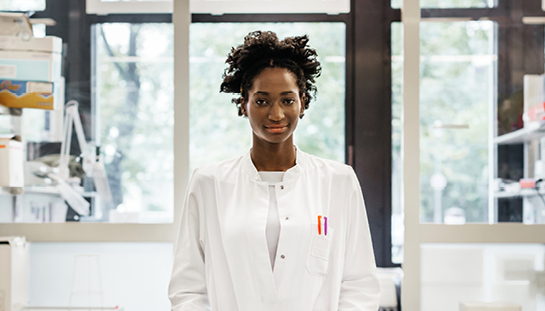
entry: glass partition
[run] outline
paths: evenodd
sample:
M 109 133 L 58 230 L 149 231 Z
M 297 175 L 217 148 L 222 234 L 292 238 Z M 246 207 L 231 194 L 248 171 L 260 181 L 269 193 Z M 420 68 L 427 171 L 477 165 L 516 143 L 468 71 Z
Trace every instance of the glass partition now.
M 489 207 L 489 157 L 490 113 L 495 91 L 495 71 L 497 59 L 494 39 L 495 25 L 490 21 L 470 22 L 421 22 L 421 79 L 420 116 L 421 130 L 420 142 L 421 154 L 421 211 L 421 222 L 452 223 L 487 222 Z M 395 22 L 392 27 L 393 44 L 392 67 L 393 112 L 392 129 L 393 152 L 394 214 L 400 214 L 400 188 L 401 98 L 402 57 L 401 52 L 401 25 Z
M 488 222 L 491 202 L 489 197 L 490 165 L 492 127 L 492 108 L 495 100 L 497 75 L 496 24 L 491 21 L 445 22 L 423 22 L 420 26 L 421 43 L 420 90 L 420 181 L 421 189 L 420 222 L 425 223 L 437 223 L 456 224 Z M 401 202 L 401 142 L 402 70 L 403 66 L 402 41 L 402 23 L 392 23 L 392 32 L 392 257 L 394 262 L 402 262 L 403 226 L 403 214 Z

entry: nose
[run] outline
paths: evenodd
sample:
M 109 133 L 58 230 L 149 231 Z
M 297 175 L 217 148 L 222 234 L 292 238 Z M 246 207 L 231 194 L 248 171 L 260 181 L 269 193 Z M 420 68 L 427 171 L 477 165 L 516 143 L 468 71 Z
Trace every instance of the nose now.
M 269 120 L 274 121 L 281 121 L 284 117 L 284 113 L 282 107 L 280 103 L 274 103 L 271 107 L 269 111 L 269 115 L 268 116 Z

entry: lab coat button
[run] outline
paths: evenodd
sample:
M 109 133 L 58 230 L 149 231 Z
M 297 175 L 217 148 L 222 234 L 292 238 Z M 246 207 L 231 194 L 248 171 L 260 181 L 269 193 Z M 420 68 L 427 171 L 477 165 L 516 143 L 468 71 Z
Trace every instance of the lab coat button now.
M 286 217 L 285 220 L 289 220 L 289 217 Z
M 284 187 L 283 184 L 282 186 L 281 184 L 280 189 L 282 189 L 283 191 Z
M 282 254 L 280 257 L 283 259 L 285 258 L 285 255 Z

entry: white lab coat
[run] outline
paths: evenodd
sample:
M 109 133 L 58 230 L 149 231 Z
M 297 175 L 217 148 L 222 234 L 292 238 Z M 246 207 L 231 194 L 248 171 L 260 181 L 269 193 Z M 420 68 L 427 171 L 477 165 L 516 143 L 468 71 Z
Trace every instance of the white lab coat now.
M 374 311 L 378 309 L 380 292 L 366 212 L 360 187 L 355 174 L 350 166 L 312 156 L 297 149 L 296 165 L 285 173 L 283 182 L 275 186 L 281 226 L 274 272 L 271 268 L 265 232 L 269 207 L 268 183 L 262 181 L 248 153 L 240 157 L 208 165 L 196 170 L 190 182 L 182 210 L 181 221 L 169 291 L 173 311 L 199 310 L 230 311 L 312 311 L 357 310 Z M 327 217 L 327 236 L 325 230 L 324 217 Z M 318 232 L 318 215 L 322 226 Z

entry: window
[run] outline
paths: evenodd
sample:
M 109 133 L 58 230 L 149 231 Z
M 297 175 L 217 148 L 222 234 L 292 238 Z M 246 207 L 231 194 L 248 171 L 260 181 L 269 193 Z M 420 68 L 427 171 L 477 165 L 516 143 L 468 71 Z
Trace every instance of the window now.
M 402 118 L 404 133 L 403 177 L 404 185 L 404 272 L 403 308 L 426 310 L 456 310 L 463 301 L 489 301 L 510 300 L 529 310 L 541 308 L 540 296 L 535 296 L 531 280 L 542 280 L 542 245 L 545 241 L 542 213 L 544 206 L 539 187 L 519 190 L 501 190 L 501 183 L 517 186 L 521 177 L 533 178 L 539 151 L 532 139 L 541 135 L 526 127 L 523 112 L 528 109 L 526 91 L 526 75 L 542 75 L 544 70 L 544 25 L 529 25 L 539 19 L 511 18 L 518 14 L 528 16 L 543 15 L 539 8 L 540 1 L 529 0 L 522 2 L 502 2 L 490 9 L 420 9 L 416 2 L 406 2 L 403 36 L 404 52 L 404 86 Z M 456 196 L 458 200 L 473 201 L 475 208 L 451 208 L 443 204 Z M 454 172 L 449 177 L 445 171 L 434 177 L 436 167 Z M 458 154 L 467 156 L 473 153 L 471 162 L 452 156 Z M 445 143 L 447 138 L 454 147 L 450 153 L 451 160 Z M 473 126 L 481 129 L 467 136 L 462 131 L 471 131 Z M 454 96 L 449 94 L 450 89 L 465 89 Z M 449 189 L 450 177 L 459 189 Z M 530 250 L 530 243 L 536 243 L 536 249 Z M 441 107 L 441 116 L 436 115 L 437 107 Z M 513 246 L 498 247 L 509 243 L 518 243 Z M 441 67 L 434 63 L 434 59 L 442 62 Z M 476 120 L 484 113 L 487 119 Z M 485 245 L 483 251 L 475 243 Z M 440 117 L 449 119 L 446 124 Z M 461 165 L 457 172 L 452 168 Z M 449 58 L 458 61 L 445 62 Z M 434 31 L 442 33 L 435 37 Z M 496 190 L 492 184 L 499 184 Z
M 421 139 L 420 143 L 421 157 L 421 221 L 439 223 L 487 222 L 489 205 L 489 140 L 491 136 L 490 114 L 493 103 L 495 65 L 497 57 L 494 53 L 494 23 L 490 21 L 478 21 L 474 22 L 421 22 Z
M 117 217 L 118 213 L 137 213 L 138 222 L 172 222 L 173 212 L 173 78 L 173 24 L 146 24 L 106 23 L 96 25 L 94 29 L 94 47 L 96 58 L 93 75 L 96 84 L 95 105 L 97 109 L 98 136 L 97 145 L 101 146 L 106 170 L 113 197 L 113 211 L 103 217 Z
M 421 35 L 420 126 L 420 168 L 421 198 L 420 221 L 426 223 L 456 223 L 487 222 L 490 208 L 489 187 L 489 153 L 494 152 L 488 147 L 493 131 L 489 120 L 494 100 L 497 55 L 495 53 L 495 23 L 491 21 L 479 21 L 463 22 L 422 22 L 420 30 Z M 392 220 L 393 254 L 396 262 L 401 262 L 401 248 L 403 220 L 401 205 L 401 110 L 402 69 L 401 40 L 402 25 L 395 22 L 392 26 L 392 138 Z

